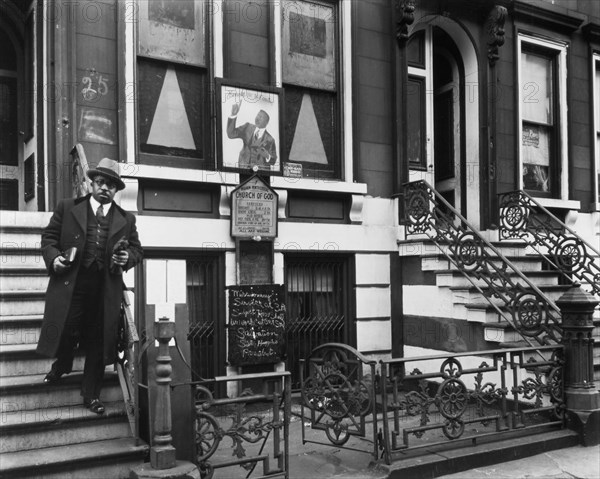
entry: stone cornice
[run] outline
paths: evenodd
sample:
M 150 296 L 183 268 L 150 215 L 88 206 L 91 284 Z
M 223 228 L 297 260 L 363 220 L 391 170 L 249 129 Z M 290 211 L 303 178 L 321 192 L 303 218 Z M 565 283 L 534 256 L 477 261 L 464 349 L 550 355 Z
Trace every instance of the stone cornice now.
M 570 34 L 577 30 L 584 21 L 582 17 L 568 15 L 552 10 L 543 8 L 520 1 L 515 1 L 513 7 L 513 15 L 516 20 L 524 21 L 539 26 L 566 34 Z
M 600 24 L 590 22 L 583 26 L 582 29 L 584 36 L 588 41 L 600 44 Z

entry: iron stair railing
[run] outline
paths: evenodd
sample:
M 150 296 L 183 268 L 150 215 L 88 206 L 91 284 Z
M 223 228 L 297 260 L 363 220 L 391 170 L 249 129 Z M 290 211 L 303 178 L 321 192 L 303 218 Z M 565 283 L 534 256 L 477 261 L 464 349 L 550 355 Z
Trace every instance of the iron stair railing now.
M 560 309 L 507 258 L 478 232 L 465 218 L 424 180 L 405 184 L 405 197 L 404 220 L 407 236 L 423 234 L 433 241 L 444 255 L 487 301 L 505 321 L 517 331 L 530 346 L 535 347 L 532 340 L 542 345 L 561 342 L 562 330 L 560 323 Z M 497 304 L 494 298 L 500 299 L 501 305 Z
M 121 308 L 121 318 L 117 361 L 115 365 L 123 395 L 128 419 L 133 436 L 139 438 L 139 411 L 137 406 L 138 402 L 138 368 L 140 357 L 140 343 L 133 315 L 131 311 L 129 299 L 127 295 L 127 290 L 124 290 Z
M 576 282 L 587 288 L 591 288 L 592 294 L 600 295 L 600 252 L 588 243 L 526 192 L 520 190 L 507 193 L 500 194 L 500 239 L 523 239 L 552 265 L 559 272 L 572 283 Z

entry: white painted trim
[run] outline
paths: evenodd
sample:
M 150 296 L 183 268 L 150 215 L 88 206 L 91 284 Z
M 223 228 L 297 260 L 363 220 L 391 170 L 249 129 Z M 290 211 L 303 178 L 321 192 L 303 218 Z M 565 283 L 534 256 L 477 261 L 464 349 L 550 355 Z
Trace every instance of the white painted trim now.
M 124 178 L 159 178 L 165 180 L 202 182 L 218 184 L 237 185 L 239 182 L 239 174 L 233 173 L 209 170 L 190 169 L 162 166 L 156 165 L 136 164 L 134 165 L 128 165 L 122 169 L 121 173 Z
M 50 188 L 48 163 L 49 159 L 49 146 L 48 142 L 49 134 L 49 117 L 48 108 L 49 102 L 46 97 L 48 86 L 49 88 L 48 71 L 48 29 L 49 21 L 42 21 L 42 42 L 43 47 L 42 58 L 42 65 L 39 66 L 42 70 L 43 85 L 37 85 L 36 90 L 38 95 L 42 93 L 42 118 L 38 118 L 37 121 L 41 121 L 43 125 L 43 143 L 44 173 L 44 195 L 45 199 L 44 203 L 47 211 L 49 208 L 49 188 Z M 47 12 L 48 1 L 44 0 L 42 4 L 42 11 L 37 19 L 40 21 L 44 19 L 44 12 Z
M 526 43 L 541 46 L 555 51 L 557 55 L 558 79 L 558 102 L 559 106 L 558 111 L 558 120 L 560 124 L 559 136 L 560 146 L 559 158 L 561 175 L 558 194 L 560 199 L 564 200 L 568 200 L 568 127 L 567 123 L 568 119 L 567 92 L 567 43 L 545 39 L 521 33 L 519 33 L 517 44 L 517 77 L 518 99 L 517 105 L 518 119 L 518 134 L 517 138 L 518 154 L 518 189 L 523 189 L 522 168 L 523 161 L 521 144 L 522 132 L 522 113 L 521 108 L 523 91 L 521 87 L 522 81 L 522 69 L 521 64 L 522 44 Z
M 349 182 L 353 182 L 353 124 L 352 120 L 353 116 L 352 93 L 352 74 L 343 74 L 340 84 L 341 86 L 339 94 L 342 96 L 342 119 L 343 141 L 342 151 L 343 171 L 343 179 Z M 352 72 L 352 26 L 351 22 L 352 18 L 351 12 L 352 8 L 352 2 L 346 1 L 341 1 L 339 14 L 341 21 L 340 29 L 341 41 L 340 56 L 341 72 Z
M 581 205 L 580 201 L 574 200 L 569 200 L 559 199 L 540 197 L 535 197 L 535 200 L 541 205 L 546 208 L 559 208 L 577 210 L 581 209 Z
M 223 77 L 224 67 L 223 51 L 224 41 L 223 37 L 224 33 L 223 23 L 224 19 L 223 12 L 223 0 L 211 0 L 212 4 L 209 8 L 212 15 L 213 27 L 212 31 L 213 47 L 212 56 L 213 54 L 213 59 L 214 77 Z
M 367 185 L 364 183 L 354 183 L 331 179 L 307 178 L 295 178 L 279 176 L 271 177 L 271 186 L 275 188 L 302 190 L 324 191 L 359 194 L 367 194 Z
M 600 82 L 598 78 L 598 74 L 600 71 L 600 53 L 595 52 L 592 56 L 593 93 L 594 111 L 593 117 L 594 127 L 594 141 L 592 145 L 595 161 L 595 168 L 594 172 L 595 176 L 594 184 L 595 184 L 593 205 L 596 211 L 600 211 L 600 148 L 598 145 L 598 136 L 600 133 Z
M 281 88 L 282 86 L 282 77 L 283 79 L 282 66 L 283 62 L 281 57 L 282 53 L 282 19 L 281 21 L 282 14 L 281 12 L 282 2 L 274 2 L 273 6 L 274 42 L 274 51 L 275 73 L 275 86 Z
M 125 21 L 125 27 L 124 31 L 125 53 L 124 64 L 125 72 L 125 114 L 124 112 L 125 130 L 126 154 L 125 162 L 129 164 L 135 164 L 136 160 L 136 110 L 138 90 L 135 80 L 135 71 L 137 60 L 137 39 L 136 28 L 137 22 Z M 133 98 L 129 98 L 129 92 L 133 92 Z

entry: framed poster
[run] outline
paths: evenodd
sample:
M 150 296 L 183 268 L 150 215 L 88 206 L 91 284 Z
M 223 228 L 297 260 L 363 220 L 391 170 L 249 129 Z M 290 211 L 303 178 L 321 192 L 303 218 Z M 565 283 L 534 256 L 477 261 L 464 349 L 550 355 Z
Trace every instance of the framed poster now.
M 228 82 L 217 78 L 217 141 L 219 168 L 226 170 L 245 171 L 258 171 L 274 174 L 281 174 L 282 154 L 281 150 L 283 129 L 282 124 L 283 90 L 278 88 L 265 88 Z
M 143 56 L 199 66 L 206 66 L 205 53 L 205 2 L 201 0 L 155 0 L 138 2 L 139 10 L 139 38 L 138 53 Z
M 284 0 L 282 4 L 283 81 L 287 83 L 330 91 L 336 91 L 336 38 L 337 32 L 336 7 L 331 4 L 313 1 Z

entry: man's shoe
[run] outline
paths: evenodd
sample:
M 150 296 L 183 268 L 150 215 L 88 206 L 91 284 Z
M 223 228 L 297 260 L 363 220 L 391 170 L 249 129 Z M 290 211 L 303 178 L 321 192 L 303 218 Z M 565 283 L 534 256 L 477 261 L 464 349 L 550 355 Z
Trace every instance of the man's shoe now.
M 97 398 L 84 398 L 84 399 L 83 403 L 86 408 L 90 410 L 90 411 L 100 415 L 104 414 L 105 410 L 105 407 L 103 403 Z
M 63 374 L 63 373 L 58 372 L 53 366 L 48 374 L 45 376 L 44 381 L 46 383 L 54 383 L 60 380 L 60 379 Z

